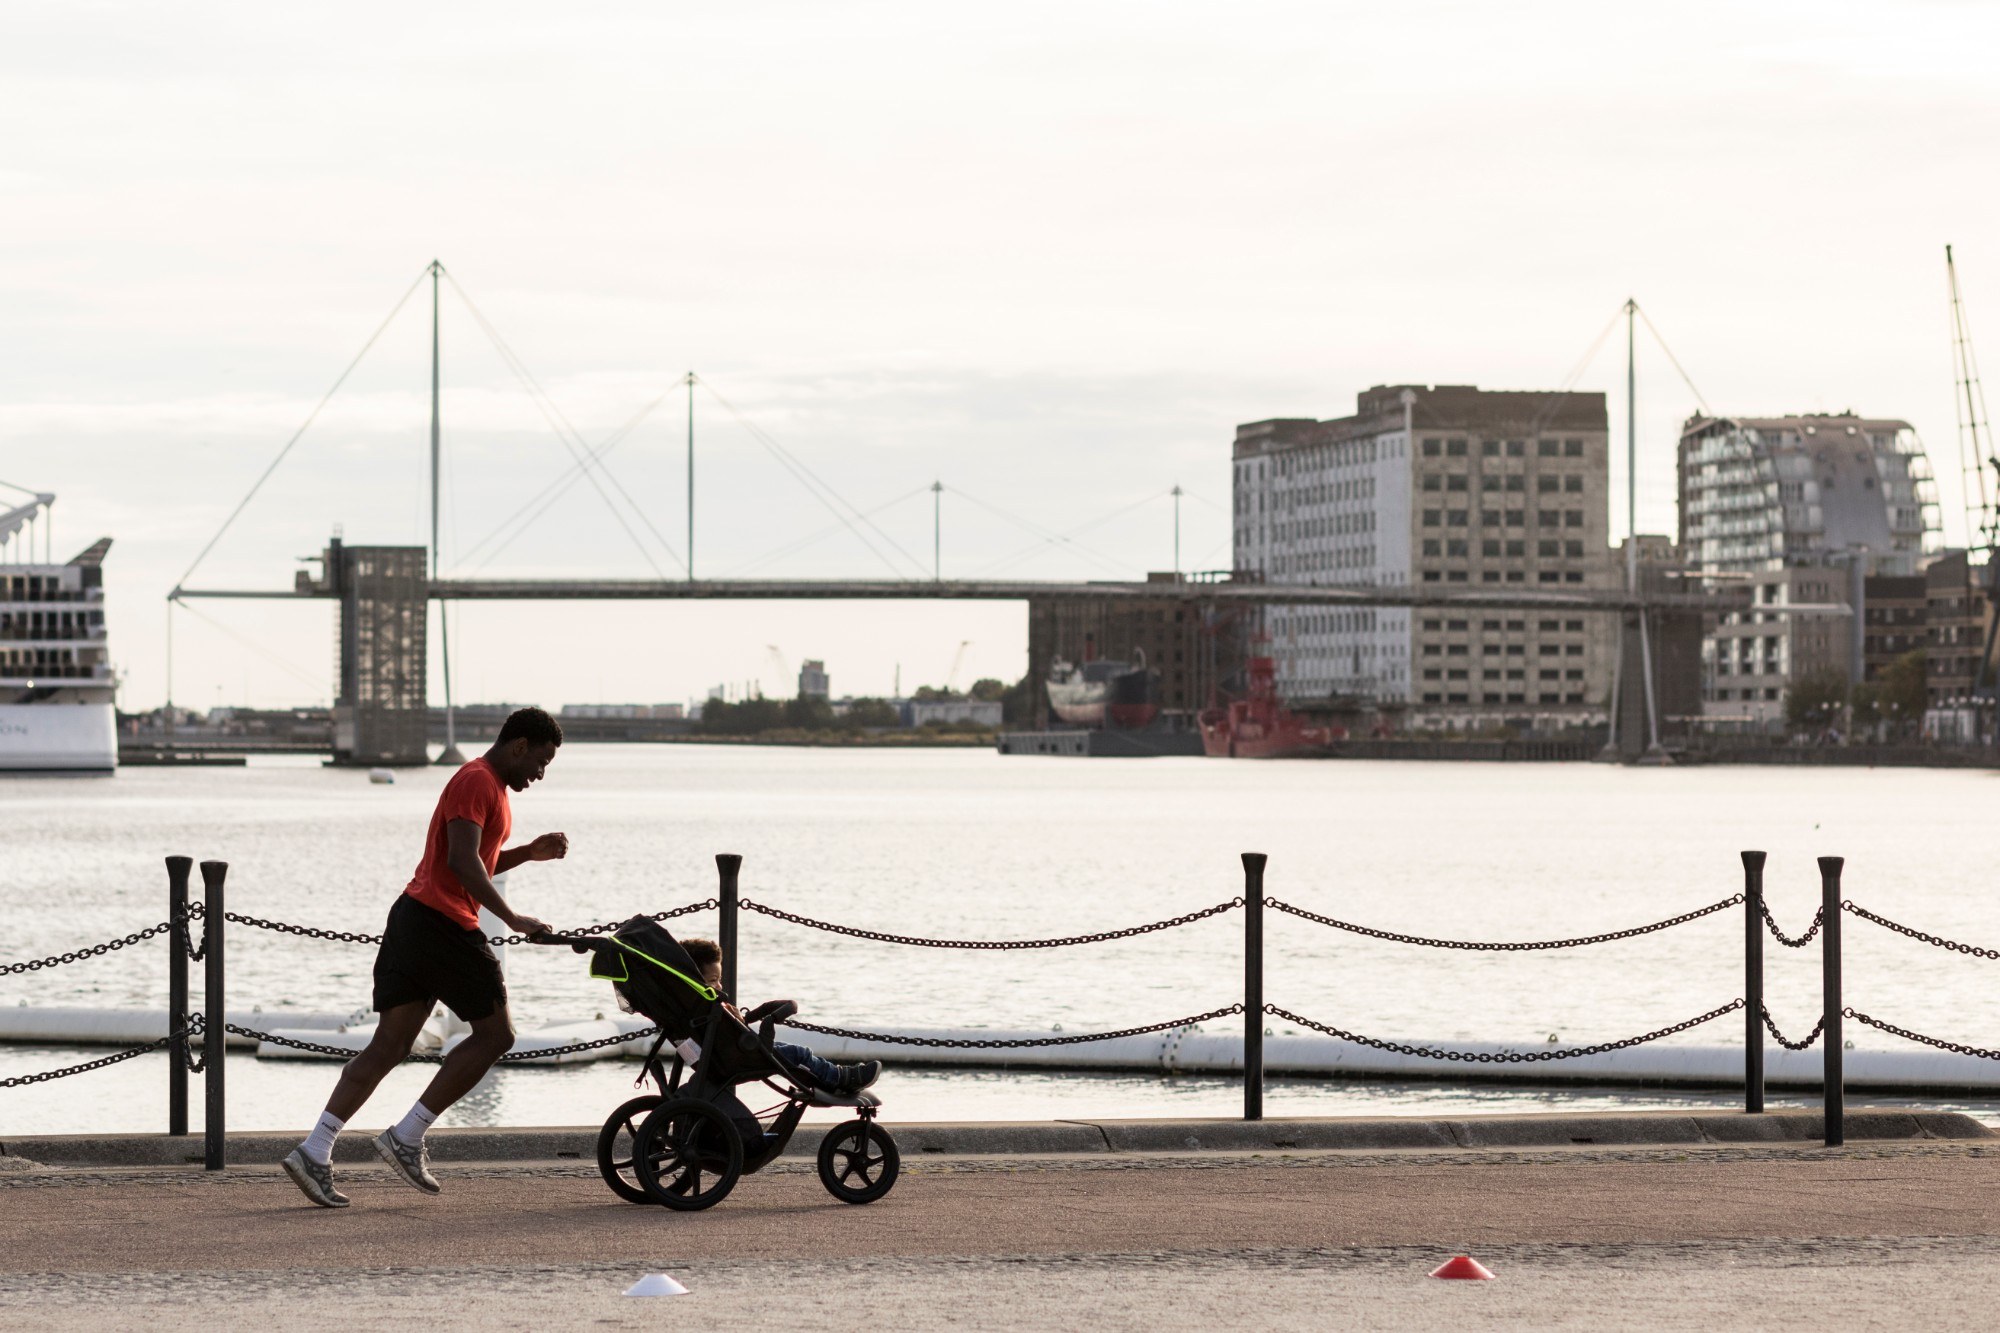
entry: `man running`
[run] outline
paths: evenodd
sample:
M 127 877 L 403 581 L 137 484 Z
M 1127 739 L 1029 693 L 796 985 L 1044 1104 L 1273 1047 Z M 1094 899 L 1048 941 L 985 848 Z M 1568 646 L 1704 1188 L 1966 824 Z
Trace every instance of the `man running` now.
M 487 753 L 461 767 L 445 786 L 430 823 L 424 855 L 412 880 L 390 911 L 374 967 L 373 1005 L 381 1018 L 369 1045 L 346 1065 L 317 1125 L 281 1164 L 306 1197 L 323 1207 L 348 1207 L 349 1199 L 334 1187 L 329 1161 L 336 1137 L 388 1073 L 406 1057 L 438 1000 L 471 1025 L 471 1032 L 447 1055 L 435 1077 L 402 1120 L 373 1140 L 375 1150 L 408 1184 L 434 1195 L 442 1189 L 429 1170 L 425 1133 L 438 1116 L 471 1089 L 515 1042 L 500 965 L 478 923 L 482 905 L 518 933 L 531 936 L 548 932 L 544 921 L 510 909 L 491 878 L 525 862 L 565 857 L 567 836 L 557 831 L 502 851 L 512 827 L 508 791 L 524 791 L 543 776 L 563 739 L 559 724 L 540 708 L 524 708 L 510 715 Z

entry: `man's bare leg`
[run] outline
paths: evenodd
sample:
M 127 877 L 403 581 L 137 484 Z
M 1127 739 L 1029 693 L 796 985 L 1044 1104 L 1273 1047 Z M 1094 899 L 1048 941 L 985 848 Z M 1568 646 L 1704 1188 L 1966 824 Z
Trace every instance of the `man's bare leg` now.
M 471 1024 L 472 1031 L 447 1056 L 419 1100 L 434 1116 L 442 1113 L 472 1089 L 514 1044 L 515 1034 L 507 1006 L 503 1003 L 490 1015 Z
M 383 1013 L 370 1043 L 344 1067 L 326 1107 L 326 1112 L 345 1122 L 361 1109 L 383 1078 L 407 1057 L 432 1009 L 432 1002 L 427 1000 L 396 1005 Z

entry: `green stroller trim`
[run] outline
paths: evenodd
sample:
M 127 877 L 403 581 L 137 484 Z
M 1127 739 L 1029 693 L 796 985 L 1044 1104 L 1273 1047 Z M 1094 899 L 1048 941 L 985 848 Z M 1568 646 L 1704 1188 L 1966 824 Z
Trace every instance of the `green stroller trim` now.
M 649 955 L 614 936 L 608 940 L 620 949 L 643 959 L 685 983 L 705 1001 L 713 1002 L 719 998 L 720 992 L 695 979 L 689 977 L 675 968 Z M 597 971 L 597 963 L 594 956 L 590 975 L 596 978 L 615 981 L 629 980 L 629 965 L 623 957 L 618 960 L 625 969 L 621 975 L 611 976 Z

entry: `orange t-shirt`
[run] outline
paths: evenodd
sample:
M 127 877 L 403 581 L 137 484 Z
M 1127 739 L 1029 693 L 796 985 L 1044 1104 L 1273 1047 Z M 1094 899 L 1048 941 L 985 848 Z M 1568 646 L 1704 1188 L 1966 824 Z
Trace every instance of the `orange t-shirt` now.
M 479 928 L 478 904 L 449 867 L 447 825 L 453 820 L 470 820 L 480 826 L 479 856 L 490 876 L 496 871 L 499 855 L 511 829 L 511 812 L 506 785 L 484 756 L 464 764 L 444 787 L 430 823 L 424 855 L 405 893 L 470 930 Z

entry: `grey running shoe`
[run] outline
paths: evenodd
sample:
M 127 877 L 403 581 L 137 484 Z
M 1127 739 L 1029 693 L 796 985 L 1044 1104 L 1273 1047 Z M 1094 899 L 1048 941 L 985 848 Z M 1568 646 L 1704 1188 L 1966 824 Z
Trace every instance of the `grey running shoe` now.
M 296 1148 L 282 1161 L 282 1167 L 309 1200 L 322 1207 L 343 1208 L 349 1206 L 350 1199 L 334 1187 L 330 1166 L 317 1163 L 306 1157 L 300 1148 Z
M 421 1143 L 413 1148 L 397 1138 L 392 1128 L 384 1131 L 372 1141 L 377 1152 L 409 1185 L 431 1194 L 441 1193 L 441 1185 L 429 1171 L 427 1147 Z

